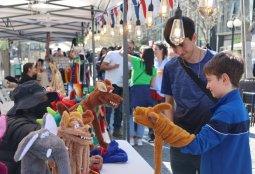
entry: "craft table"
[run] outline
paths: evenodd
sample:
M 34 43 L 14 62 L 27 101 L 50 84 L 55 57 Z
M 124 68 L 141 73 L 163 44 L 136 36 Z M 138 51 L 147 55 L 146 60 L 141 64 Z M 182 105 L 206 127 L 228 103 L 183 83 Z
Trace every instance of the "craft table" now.
M 133 174 L 137 173 L 144 174 L 154 174 L 154 170 L 140 155 L 127 141 L 123 140 L 117 140 L 118 144 L 119 142 L 119 147 L 123 149 L 128 155 L 128 161 L 125 163 L 117 163 L 103 164 L 103 167 L 101 171 L 99 172 L 102 174 Z

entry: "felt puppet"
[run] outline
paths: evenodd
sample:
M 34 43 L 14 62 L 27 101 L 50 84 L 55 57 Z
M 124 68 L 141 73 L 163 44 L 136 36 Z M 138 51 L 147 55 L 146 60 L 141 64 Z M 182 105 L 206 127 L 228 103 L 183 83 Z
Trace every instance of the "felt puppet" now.
M 104 141 L 100 127 L 99 121 L 96 114 L 95 108 L 100 105 L 107 104 L 111 107 L 114 108 L 118 107 L 118 106 L 122 100 L 122 97 L 112 93 L 112 91 L 114 88 L 109 80 L 106 80 L 102 81 L 97 81 L 96 84 L 96 89 L 88 95 L 88 97 L 84 99 L 84 100 L 70 108 L 69 111 L 74 111 L 78 109 L 76 108 L 80 105 L 84 111 L 89 110 L 93 111 L 94 119 L 92 123 L 96 136 L 101 147 L 107 148 L 108 144 Z M 67 109 L 66 107 L 62 105 L 61 104 L 57 105 L 60 114 L 64 112 L 62 111 Z
M 195 135 L 189 133 L 180 127 L 176 125 L 171 121 L 164 115 L 162 113 L 163 110 L 167 110 L 171 108 L 171 105 L 165 103 L 161 103 L 153 107 L 147 107 L 149 108 L 141 107 L 136 107 L 133 113 L 135 122 L 148 127 L 154 129 L 155 139 L 154 148 L 155 170 L 155 174 L 161 174 L 162 152 L 162 147 L 164 142 L 169 143 L 171 146 L 176 147 L 182 147 L 188 145 L 195 137 Z M 156 121 L 151 121 L 154 120 Z
M 64 142 L 56 135 L 57 131 L 57 127 L 53 117 L 49 114 L 45 114 L 43 118 L 43 124 L 41 129 L 37 131 L 30 132 L 26 137 L 25 136 L 19 144 L 16 152 L 14 156 L 14 159 L 16 162 L 21 160 L 21 174 L 34 174 L 39 172 L 41 174 L 51 174 L 48 165 L 47 160 L 52 160 L 57 164 L 58 172 L 62 174 L 71 174 L 70 164 L 67 151 Z
M 1 117 L 0 115 L 0 143 L 1 143 L 3 136 L 4 136 L 7 129 L 7 116 L 2 115 Z M 8 174 L 8 169 L 6 165 L 4 163 L 0 162 L 0 174 Z
M 65 111 L 63 112 L 60 124 L 60 126 L 58 129 L 58 136 L 64 141 L 66 146 L 67 146 L 71 165 L 72 174 L 89 174 L 90 170 L 89 165 L 90 145 L 93 144 L 93 140 L 90 131 L 90 127 L 88 124 L 84 124 L 84 121 L 88 123 L 92 121 L 94 116 L 93 117 L 93 113 L 89 110 L 88 110 L 82 113 L 78 112 L 79 111 L 67 113 L 69 112 Z

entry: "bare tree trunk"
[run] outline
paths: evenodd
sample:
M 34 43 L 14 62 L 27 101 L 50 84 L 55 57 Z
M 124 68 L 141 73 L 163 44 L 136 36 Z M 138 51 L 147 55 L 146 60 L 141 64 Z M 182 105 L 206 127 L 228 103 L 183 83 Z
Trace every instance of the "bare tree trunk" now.
M 249 16 L 249 8 L 245 8 L 250 6 L 248 5 L 250 5 L 249 1 L 245 0 L 240 0 L 241 10 L 242 31 L 241 33 L 242 35 L 241 40 L 242 38 L 242 56 L 244 57 L 245 61 L 245 72 L 244 76 L 245 78 L 249 78 L 253 77 L 252 72 L 252 57 L 251 42 L 252 36 L 250 30 L 249 32 L 250 25 Z

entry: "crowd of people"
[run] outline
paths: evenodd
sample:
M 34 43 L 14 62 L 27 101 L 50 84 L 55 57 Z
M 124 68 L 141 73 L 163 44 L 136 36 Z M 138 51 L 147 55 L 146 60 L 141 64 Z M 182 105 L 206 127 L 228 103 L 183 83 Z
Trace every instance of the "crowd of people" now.
M 133 40 L 128 40 L 128 54 L 130 85 L 130 135 L 129 144 L 143 146 L 144 126 L 134 123 L 133 110 L 137 107 L 150 107 L 160 103 L 168 103 L 173 106 L 171 110 L 167 110 L 164 114 L 176 125 L 190 133 L 195 135 L 194 141 L 182 147 L 170 147 L 170 154 L 171 167 L 173 174 L 194 174 L 198 173 L 207 174 L 223 173 L 240 174 L 251 174 L 251 158 L 249 142 L 249 118 L 238 89 L 240 80 L 244 71 L 244 64 L 243 60 L 229 52 L 217 53 L 207 48 L 201 48 L 196 45 L 197 38 L 194 21 L 187 17 L 182 18 L 184 27 L 185 39 L 181 44 L 175 44 L 169 39 L 174 19 L 174 17 L 168 19 L 163 33 L 168 46 L 163 42 L 155 42 L 152 46 L 144 45 L 139 48 L 139 54 L 135 53 L 135 44 Z M 50 102 L 58 97 L 55 92 L 49 93 L 42 87 L 43 60 L 39 59 L 36 64 L 28 63 L 23 66 L 23 71 L 18 86 L 13 92 L 14 106 L 8 113 L 8 129 L 0 148 L 0 161 L 4 162 L 14 174 L 19 173 L 20 166 L 13 161 L 13 156 L 19 142 L 27 133 L 40 128 L 35 120 L 42 116 Z M 113 93 L 122 96 L 123 92 L 123 48 L 116 47 L 103 48 L 98 56 L 97 71 L 99 80 L 108 79 L 114 87 Z M 113 112 L 112 108 L 106 107 L 106 120 L 111 126 L 111 115 L 113 115 L 112 134 L 114 138 L 122 138 L 122 108 L 120 104 Z M 154 131 L 150 129 L 148 142 L 154 142 Z

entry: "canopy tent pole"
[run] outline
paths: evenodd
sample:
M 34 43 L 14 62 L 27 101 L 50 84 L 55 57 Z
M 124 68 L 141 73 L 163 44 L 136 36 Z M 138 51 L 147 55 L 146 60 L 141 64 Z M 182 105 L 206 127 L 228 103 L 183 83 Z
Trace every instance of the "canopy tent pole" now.
M 46 54 L 45 58 L 48 62 L 50 58 L 50 32 L 47 32 L 46 35 L 46 45 L 45 43 Z
M 84 50 L 84 22 L 81 22 L 81 28 L 82 36 L 82 40 L 83 52 Z M 84 56 L 85 56 L 85 55 L 84 54 Z
M 127 49 L 128 51 L 127 35 L 128 31 L 127 30 L 127 1 L 125 0 L 123 2 L 123 51 L 124 49 L 123 58 L 123 100 L 123 105 L 122 109 L 123 117 L 123 139 L 130 141 L 129 140 L 130 135 L 129 132 L 129 120 L 130 114 L 129 95 L 129 78 L 128 59 L 128 54 Z
M 91 6 L 91 12 L 92 28 L 92 52 L 93 68 L 93 85 L 95 88 L 96 82 L 96 67 L 95 52 L 95 46 L 94 31 L 94 25 L 95 21 L 94 16 L 94 8 L 95 7 Z

